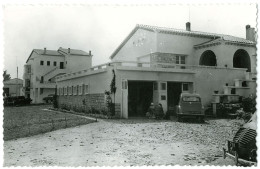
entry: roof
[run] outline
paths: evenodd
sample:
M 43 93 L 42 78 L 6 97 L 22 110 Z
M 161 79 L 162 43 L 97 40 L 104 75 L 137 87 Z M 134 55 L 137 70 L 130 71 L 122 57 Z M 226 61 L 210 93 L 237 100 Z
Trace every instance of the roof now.
M 61 56 L 61 55 L 58 51 L 54 50 L 47 50 L 47 48 L 45 52 L 44 53 L 44 49 L 34 49 L 33 51 L 40 55 L 48 55 L 57 56 Z
M 3 81 L 4 84 L 17 84 L 18 81 L 18 84 L 23 84 L 23 80 L 18 78 L 14 78 L 9 80 Z M 17 79 L 17 83 L 16 81 Z
M 38 54 L 39 55 L 44 55 L 59 56 L 64 56 L 57 51 L 55 50 L 46 50 L 44 53 L 44 49 L 33 49 L 26 62 L 27 63 L 31 57 L 32 53 L 34 52 Z
M 42 55 L 57 56 L 62 56 L 70 54 L 71 55 L 87 56 L 90 56 L 89 53 L 86 52 L 81 50 L 75 49 L 70 49 L 70 53 L 68 53 L 68 49 L 62 48 L 61 47 L 57 50 L 49 50 L 45 49 L 47 50 L 41 49 L 33 49 L 31 53 L 26 62 L 27 63 L 31 57 L 32 53 L 34 52 L 38 54 L 38 55 Z
M 112 59 L 118 52 L 127 42 L 133 35 L 138 29 L 141 29 L 153 32 L 165 33 L 172 34 L 186 35 L 193 36 L 197 36 L 207 38 L 209 38 L 213 40 L 220 38 L 220 39 L 237 43 L 254 44 L 255 44 L 255 42 L 242 38 L 229 35 L 220 34 L 214 33 L 203 32 L 197 31 L 189 31 L 181 29 L 169 28 L 164 27 L 152 26 L 147 25 L 137 24 L 133 30 L 131 32 L 124 40 L 115 51 L 111 54 L 110 59 Z
M 73 55 L 88 56 L 90 56 L 89 53 L 86 52 L 81 50 L 75 49 L 70 49 L 70 53 L 69 54 L 69 49 L 60 47 L 58 50 L 58 52 L 63 53 L 61 54 L 65 54 L 69 55 L 67 54 Z

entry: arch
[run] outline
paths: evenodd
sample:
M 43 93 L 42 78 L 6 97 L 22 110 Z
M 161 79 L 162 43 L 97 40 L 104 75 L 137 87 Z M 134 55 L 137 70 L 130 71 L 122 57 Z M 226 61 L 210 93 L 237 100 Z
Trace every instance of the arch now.
M 217 63 L 216 56 L 213 51 L 209 50 L 208 50 L 204 52 L 203 52 L 200 58 L 199 65 L 210 66 L 217 66 Z
M 249 54 L 243 49 L 238 49 L 235 53 L 233 57 L 233 67 L 236 68 L 247 68 L 247 71 L 250 72 L 251 70 L 251 62 Z

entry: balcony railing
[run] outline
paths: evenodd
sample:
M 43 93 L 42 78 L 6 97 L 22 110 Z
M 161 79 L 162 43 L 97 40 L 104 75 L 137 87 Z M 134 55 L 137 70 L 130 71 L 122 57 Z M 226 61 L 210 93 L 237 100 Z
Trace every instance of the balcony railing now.
M 153 71 L 155 68 L 168 69 L 175 70 L 179 72 L 183 70 L 184 69 L 188 69 L 184 71 L 192 71 L 199 69 L 235 69 L 245 71 L 247 70 L 243 68 L 231 68 L 215 66 L 211 66 L 193 65 L 182 64 L 162 63 L 145 62 L 127 61 L 114 61 L 112 62 L 111 62 L 95 66 L 92 67 L 88 69 L 62 75 L 56 77 L 56 81 L 57 80 L 68 77 L 68 78 L 76 76 L 80 76 L 85 73 L 94 73 L 94 71 L 96 71 L 104 69 L 108 67 L 120 67 L 118 66 L 125 67 L 131 67 L 136 68 L 142 70 L 139 68 L 151 68 Z

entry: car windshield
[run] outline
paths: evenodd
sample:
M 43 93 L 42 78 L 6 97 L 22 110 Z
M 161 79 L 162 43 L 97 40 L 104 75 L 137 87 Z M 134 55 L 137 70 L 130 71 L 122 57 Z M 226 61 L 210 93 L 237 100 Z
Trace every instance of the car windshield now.
M 185 96 L 184 98 L 183 96 L 183 101 L 188 102 L 200 102 L 200 98 L 195 96 Z

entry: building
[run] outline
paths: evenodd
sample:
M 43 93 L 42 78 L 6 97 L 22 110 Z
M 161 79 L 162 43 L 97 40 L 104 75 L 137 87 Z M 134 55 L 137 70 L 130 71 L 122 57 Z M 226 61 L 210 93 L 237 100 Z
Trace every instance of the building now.
M 246 97 L 250 95 L 256 95 L 256 53 L 255 30 L 248 25 L 246 27 L 246 39 L 242 38 L 221 34 L 192 31 L 190 23 L 188 22 L 185 30 L 144 25 L 137 25 L 132 31 L 110 56 L 111 62 L 84 70 L 62 75 L 56 78 L 59 94 L 58 101 L 60 106 L 66 105 L 78 109 L 89 109 L 91 108 L 104 109 L 105 105 L 105 98 L 104 91 L 110 89 L 110 84 L 113 77 L 112 69 L 116 76 L 116 83 L 117 91 L 115 95 L 115 99 L 117 114 L 123 118 L 127 118 L 133 116 L 144 116 L 151 102 L 162 104 L 164 111 L 174 111 L 178 104 L 180 93 L 185 92 L 194 92 L 201 95 L 204 107 L 223 99 L 228 102 L 233 101 L 237 101 L 241 96 Z
M 92 57 L 91 52 L 87 53 L 81 50 L 71 49 L 70 48 L 66 49 L 60 47 L 57 51 L 55 50 L 47 50 L 46 48 L 42 49 L 34 49 L 31 53 L 26 62 L 24 66 L 24 73 L 23 77 L 24 81 L 25 96 L 32 99 L 32 103 L 40 103 L 44 101 L 42 99 L 50 94 L 54 94 L 56 85 L 55 81 L 55 77 L 63 74 L 90 68 L 92 64 Z
M 3 81 L 4 86 L 3 89 L 4 90 L 3 95 L 6 96 L 23 96 L 24 94 L 22 88 L 23 90 L 23 80 L 18 78 L 13 78 L 15 79 L 11 79 L 9 80 Z

